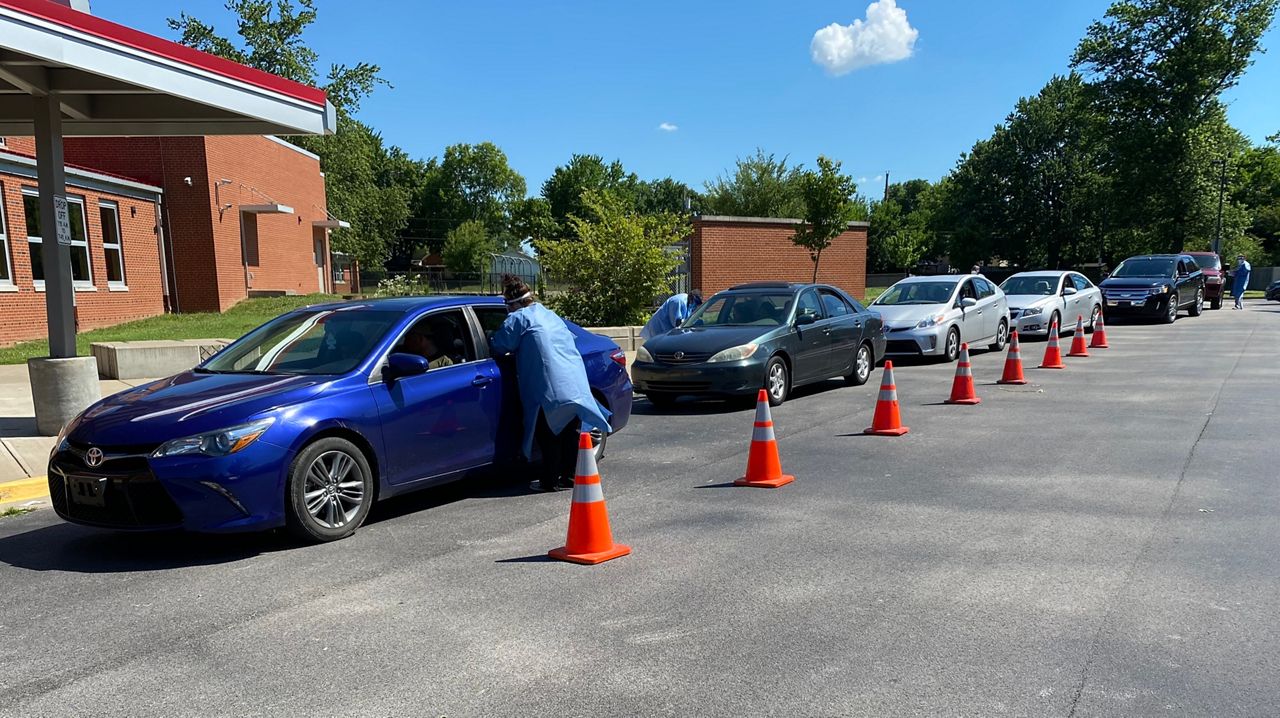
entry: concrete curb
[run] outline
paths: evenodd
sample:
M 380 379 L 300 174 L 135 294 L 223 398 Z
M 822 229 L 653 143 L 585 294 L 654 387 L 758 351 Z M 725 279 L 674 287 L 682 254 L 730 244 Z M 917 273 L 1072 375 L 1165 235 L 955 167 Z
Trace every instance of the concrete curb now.
M 49 500 L 49 491 L 47 477 L 41 476 L 13 481 L 0 482 L 0 510 L 32 501 L 38 501 L 42 502 Z

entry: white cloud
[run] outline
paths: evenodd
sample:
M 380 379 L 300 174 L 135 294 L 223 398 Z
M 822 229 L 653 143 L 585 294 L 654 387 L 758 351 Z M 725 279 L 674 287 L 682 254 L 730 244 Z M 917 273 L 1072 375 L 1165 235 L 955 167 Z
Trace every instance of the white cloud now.
M 865 176 L 864 176 L 857 178 L 856 182 L 858 185 L 862 185 L 867 183 L 869 179 Z
M 677 125 L 669 122 L 663 122 L 656 128 L 664 132 L 674 132 L 679 129 Z
M 815 63 L 825 68 L 830 74 L 839 76 L 867 66 L 901 61 L 911 56 L 919 31 L 910 25 L 905 10 L 897 7 L 895 0 L 879 0 L 867 6 L 865 21 L 857 18 L 850 26 L 834 23 L 818 30 L 811 41 L 811 57 Z
M 873 178 L 875 182 L 879 182 L 883 180 L 884 179 L 884 175 L 877 175 Z

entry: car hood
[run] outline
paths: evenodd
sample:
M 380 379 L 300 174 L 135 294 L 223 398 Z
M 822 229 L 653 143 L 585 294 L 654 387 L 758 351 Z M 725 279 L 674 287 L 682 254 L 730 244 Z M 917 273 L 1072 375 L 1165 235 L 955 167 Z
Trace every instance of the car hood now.
M 1055 295 L 1048 295 L 1033 294 L 1029 295 L 1006 295 L 1008 306 L 1014 308 L 1024 309 L 1043 304 L 1051 303 L 1055 299 Z
M 753 342 L 760 343 L 773 337 L 779 328 L 775 327 L 749 326 L 707 326 L 703 327 L 677 328 L 665 334 L 649 339 L 644 346 L 651 354 L 657 352 L 666 354 L 680 351 L 690 353 L 714 353 L 733 347 Z
M 1139 288 L 1146 288 L 1157 287 L 1173 283 L 1174 279 L 1167 277 L 1126 277 L 1122 278 L 1109 278 L 1103 281 L 1099 286 L 1103 288 L 1116 289 Z
M 888 306 L 884 305 L 873 305 L 868 309 L 880 315 L 886 332 L 895 329 L 914 327 L 921 320 L 940 313 L 945 313 L 948 308 L 947 304 L 917 304 L 913 305 Z
M 68 433 L 68 438 L 79 443 L 90 443 L 103 446 L 127 446 L 156 444 L 172 439 L 230 427 L 250 421 L 267 411 L 314 397 L 332 381 L 332 377 L 253 374 L 204 374 L 189 371 L 113 395 L 98 402 L 85 411 Z

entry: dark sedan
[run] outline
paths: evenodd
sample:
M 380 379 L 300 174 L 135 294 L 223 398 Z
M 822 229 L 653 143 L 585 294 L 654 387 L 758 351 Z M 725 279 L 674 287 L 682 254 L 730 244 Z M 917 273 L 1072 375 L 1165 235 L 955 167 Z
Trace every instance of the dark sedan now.
M 1174 323 L 1180 309 L 1186 308 L 1190 316 L 1198 316 L 1202 313 L 1205 294 L 1205 276 L 1192 257 L 1182 254 L 1137 256 L 1126 259 L 1099 285 L 1105 300 L 1107 317 L 1138 316 L 1156 318 L 1166 323 Z
M 795 387 L 841 375 L 854 385 L 864 384 L 886 348 L 881 319 L 843 291 L 826 285 L 763 282 L 736 286 L 711 297 L 680 327 L 649 340 L 639 350 L 631 373 L 636 389 L 658 406 L 670 405 L 678 396 L 727 397 L 755 395 L 761 387 L 767 389 L 771 405 L 781 404 Z

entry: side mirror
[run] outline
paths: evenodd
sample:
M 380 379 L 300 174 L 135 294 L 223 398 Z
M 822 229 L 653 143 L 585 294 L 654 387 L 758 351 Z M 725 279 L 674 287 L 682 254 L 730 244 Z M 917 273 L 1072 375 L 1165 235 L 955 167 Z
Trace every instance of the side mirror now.
M 969 297 L 965 297 L 960 300 L 960 308 L 969 308 L 974 306 L 978 303 L 976 298 Z
M 1066 286 L 1062 292 L 1063 296 L 1069 296 L 1077 294 L 1078 290 L 1073 286 Z
M 805 312 L 797 315 L 795 322 L 797 326 L 813 325 L 817 320 L 816 314 Z
M 423 374 L 429 369 L 429 363 L 427 359 L 419 355 L 404 353 L 393 353 L 388 356 L 387 365 L 383 372 L 384 378 L 390 380 Z

